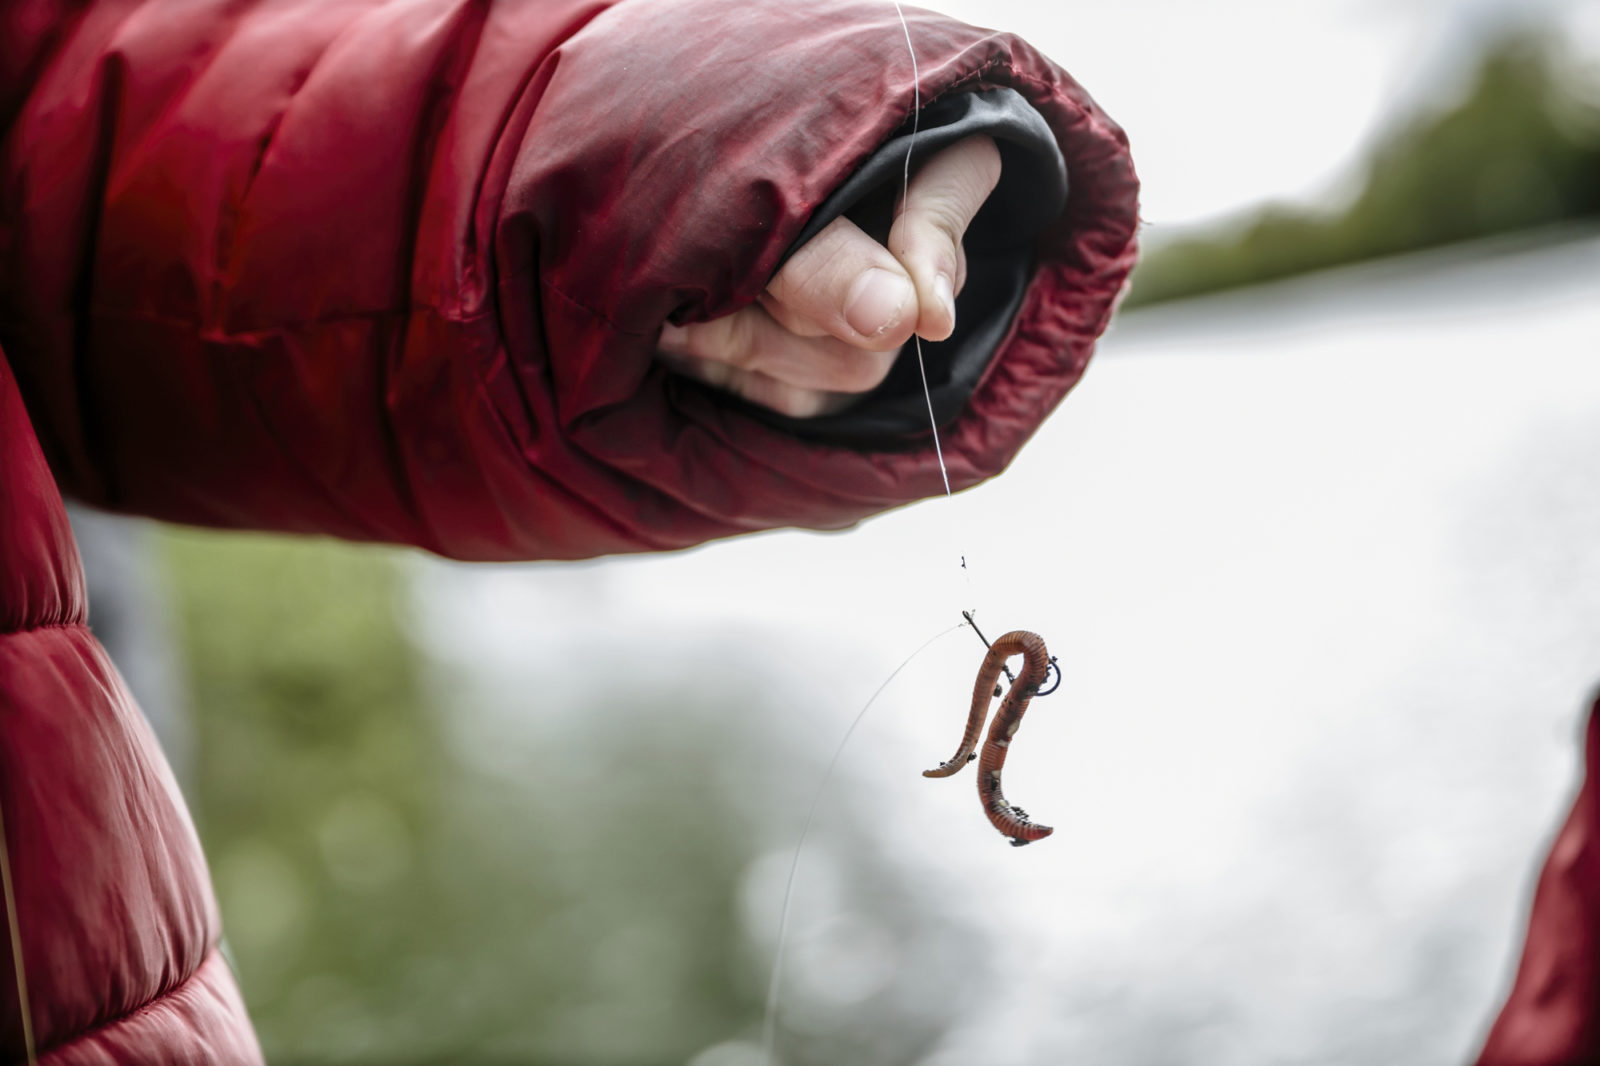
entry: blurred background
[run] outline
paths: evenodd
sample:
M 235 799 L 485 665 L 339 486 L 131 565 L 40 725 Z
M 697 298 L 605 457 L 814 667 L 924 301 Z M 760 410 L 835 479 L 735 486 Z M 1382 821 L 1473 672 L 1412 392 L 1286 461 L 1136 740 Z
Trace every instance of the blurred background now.
M 669 556 L 566 565 L 467 566 L 374 547 L 163 528 L 78 511 L 98 630 L 157 722 L 205 839 L 244 992 L 273 1063 L 759 1064 L 763 1002 L 793 850 L 833 750 L 870 695 L 923 641 L 938 638 L 886 688 L 838 761 L 797 870 L 777 1034 L 784 1064 L 1456 1063 L 1471 1057 L 1509 981 L 1537 866 L 1577 783 L 1578 730 L 1600 661 L 1600 3 L 1550 0 L 1302 0 L 1296 4 L 947 0 L 948 14 L 1022 34 L 1074 73 L 1129 132 L 1144 183 L 1145 261 L 1089 375 L 1004 477 L 952 500 L 932 500 L 834 536 L 778 532 Z M 955 612 L 973 605 L 985 630 L 1036 629 L 1063 660 L 1064 685 L 1034 705 L 1008 767 L 1007 792 L 1058 831 L 1030 849 L 1009 849 L 981 817 L 970 780 L 919 777 L 954 749 L 982 647 Z

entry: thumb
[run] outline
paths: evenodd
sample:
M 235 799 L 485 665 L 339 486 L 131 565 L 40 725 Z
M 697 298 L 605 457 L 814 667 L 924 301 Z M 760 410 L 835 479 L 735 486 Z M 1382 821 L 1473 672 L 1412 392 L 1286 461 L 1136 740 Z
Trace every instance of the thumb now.
M 942 340 L 951 335 L 955 325 L 954 294 L 964 281 L 965 256 L 961 244 L 969 225 L 1000 180 L 1001 156 L 991 137 L 975 134 L 936 154 L 913 177 L 889 237 L 888 247 L 910 275 L 917 292 L 919 315 L 915 331 L 928 340 Z

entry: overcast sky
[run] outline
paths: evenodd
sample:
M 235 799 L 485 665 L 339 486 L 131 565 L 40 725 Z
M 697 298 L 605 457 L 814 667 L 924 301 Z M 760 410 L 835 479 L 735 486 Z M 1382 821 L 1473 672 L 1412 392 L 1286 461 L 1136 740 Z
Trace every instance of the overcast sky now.
M 1020 34 L 1067 68 L 1129 132 L 1144 186 L 1143 215 L 1153 228 L 1209 221 L 1269 199 L 1316 200 L 1336 196 L 1349 183 L 1362 147 L 1400 111 L 1460 85 L 1479 42 L 1496 27 L 1519 20 L 1551 22 L 1589 62 L 1600 61 L 1600 0 L 1223 0 L 1206 4 L 1180 0 L 919 0 L 924 5 L 973 23 Z

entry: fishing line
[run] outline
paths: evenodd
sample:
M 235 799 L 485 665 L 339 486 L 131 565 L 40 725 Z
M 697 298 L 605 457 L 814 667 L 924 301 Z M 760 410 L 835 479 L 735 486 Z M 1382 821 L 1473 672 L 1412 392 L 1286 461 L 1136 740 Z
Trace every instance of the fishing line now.
M 857 713 L 836 747 L 810 803 L 786 878 L 763 1021 L 762 1041 L 763 1059 L 771 1066 L 778 1066 L 775 1049 L 777 1017 L 782 985 L 782 965 L 787 944 L 789 920 L 795 883 L 801 857 L 818 808 L 843 753 L 870 708 L 893 681 L 909 664 L 940 639 L 957 630 L 970 626 L 978 633 L 973 609 L 962 610 L 963 621 L 929 638 L 895 668 Z M 900 22 L 912 68 L 913 100 L 911 127 L 902 174 L 902 211 L 908 202 L 911 165 L 921 112 L 920 73 L 908 23 L 899 0 L 891 0 Z M 912 336 L 937 461 L 946 498 L 953 504 L 954 498 L 933 404 L 920 334 Z M 969 601 L 972 597 L 972 577 L 966 555 L 957 540 L 955 554 L 959 561 Z
M 788 926 L 794 886 L 801 856 L 819 805 L 843 752 L 868 711 L 893 680 L 915 659 L 935 642 L 970 623 L 970 614 L 964 613 L 964 621 L 927 639 L 887 677 L 857 713 L 837 745 L 810 803 L 787 875 L 780 913 L 780 919 L 765 1008 L 762 1043 L 764 1057 L 771 1066 L 777 1066 L 775 1051 L 777 1013 L 782 981 L 782 964 L 787 943 Z M 908 201 L 911 163 L 921 112 L 920 73 L 907 21 L 898 0 L 892 0 L 905 39 L 912 70 L 913 97 L 912 124 L 902 171 L 902 206 Z M 912 334 L 935 453 L 946 498 L 953 501 L 953 494 L 934 410 L 920 335 Z M 965 555 L 958 547 L 957 554 L 971 594 L 970 576 Z
M 797 842 L 785 884 L 777 939 L 770 976 L 764 1016 L 762 1045 L 765 1059 L 772 1066 L 777 1066 L 775 1047 L 777 1012 L 781 988 L 782 966 L 786 945 L 793 891 L 801 856 L 822 798 L 848 743 L 872 706 L 893 681 L 908 665 L 936 642 L 969 624 L 964 621 L 930 637 L 919 646 L 883 681 L 857 713 L 836 747 L 813 796 Z
M 902 202 L 908 199 L 910 170 L 913 149 L 919 126 L 921 105 L 920 100 L 920 73 L 907 22 L 899 0 L 892 0 L 904 34 L 912 69 L 912 77 L 914 98 L 912 114 L 912 127 L 903 164 Z M 920 335 L 913 333 L 913 339 L 938 463 L 946 497 L 953 498 L 948 472 L 944 459 L 935 414 L 933 408 Z
M 911 130 L 903 163 L 902 184 L 902 206 L 909 200 L 909 181 L 915 141 L 919 130 L 921 105 L 920 88 L 920 71 L 907 20 L 899 0 L 891 0 L 901 26 L 911 66 L 913 89 L 913 107 L 911 117 Z M 954 503 L 953 493 L 933 405 L 925 358 L 919 334 L 913 333 L 912 338 L 929 421 L 930 430 L 946 499 Z M 969 610 L 975 612 L 972 571 L 968 564 L 967 554 L 960 545 L 966 538 L 959 535 L 953 538 L 954 556 L 959 562 L 966 601 L 972 605 Z

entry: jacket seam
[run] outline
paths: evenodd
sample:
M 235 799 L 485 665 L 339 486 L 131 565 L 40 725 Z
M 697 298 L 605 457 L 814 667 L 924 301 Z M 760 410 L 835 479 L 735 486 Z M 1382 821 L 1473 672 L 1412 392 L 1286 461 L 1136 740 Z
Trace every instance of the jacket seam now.
M 52 622 L 24 625 L 9 629 L 0 629 L 0 637 L 27 634 L 44 630 L 59 629 L 75 629 L 90 630 L 89 625 L 85 622 Z
M 218 952 L 216 945 L 211 945 L 196 967 L 176 983 L 145 1002 L 122 1014 L 106 1019 L 59 1042 L 39 1048 L 36 1055 L 41 1059 L 93 1037 L 110 1028 L 130 1021 L 162 1005 L 164 1001 L 180 992 L 197 977 L 200 972 Z
M 234 329 L 218 329 L 192 317 L 136 308 L 115 308 L 102 305 L 88 308 L 89 317 L 128 319 L 189 328 L 200 338 L 208 340 L 250 338 L 364 320 L 379 320 L 409 316 L 420 312 L 435 315 L 442 321 L 460 324 L 467 324 L 492 315 L 493 311 L 485 306 L 464 314 L 451 313 L 436 305 L 424 302 L 413 302 L 401 307 L 389 307 L 345 312 L 303 319 L 276 322 L 252 328 Z
M 624 327 L 615 322 L 603 312 L 573 297 L 552 281 L 541 278 L 541 285 L 569 305 L 595 318 L 612 331 L 622 335 L 641 338 L 654 335 L 653 333 Z

